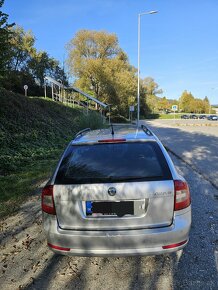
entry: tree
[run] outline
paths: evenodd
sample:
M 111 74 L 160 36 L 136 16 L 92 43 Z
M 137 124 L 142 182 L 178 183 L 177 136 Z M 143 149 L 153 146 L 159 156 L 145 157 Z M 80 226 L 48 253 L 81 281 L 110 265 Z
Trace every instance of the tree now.
M 179 106 L 181 111 L 186 112 L 190 112 L 191 104 L 193 103 L 194 97 L 191 93 L 192 92 L 188 92 L 185 90 L 182 94 L 179 100 Z
M 37 51 L 34 46 L 35 42 L 35 37 L 31 31 L 25 31 L 20 25 L 9 29 L 13 34 L 13 38 L 10 39 L 9 43 L 10 45 L 8 50 L 10 57 L 7 62 L 7 70 L 4 75 L 4 79 L 2 83 L 5 88 L 16 92 L 23 93 L 23 86 L 28 83 L 29 89 L 29 93 L 33 95 L 43 95 L 44 76 L 49 75 L 57 80 L 61 80 L 62 83 L 67 84 L 67 80 L 64 71 L 60 67 L 58 61 L 50 57 L 47 52 L 43 51 Z
M 171 107 L 171 106 L 169 102 L 166 97 L 162 97 L 164 98 L 159 98 L 157 105 L 158 110 L 162 111 L 166 111 L 172 108 Z
M 211 106 L 209 100 L 207 96 L 205 96 L 205 98 L 203 100 L 204 109 L 204 113 L 210 113 Z
M 194 98 L 194 97 L 191 93 L 191 92 L 184 91 L 179 100 L 180 110 L 181 110 L 188 113 L 209 113 L 210 109 L 210 104 L 208 98 L 206 97 L 202 100 L 203 99 Z
M 34 47 L 35 42 L 35 38 L 32 32 L 30 31 L 25 31 L 22 27 L 17 25 L 17 26 L 13 27 L 11 30 L 13 34 L 13 38 L 10 39 L 10 60 L 8 63 L 8 69 L 15 72 L 20 71 L 27 71 L 28 62 L 31 60 L 31 56 L 35 53 L 36 53 L 36 49 Z
M 9 39 L 10 41 L 12 34 L 11 36 L 10 28 L 15 24 L 8 24 L 8 15 L 4 13 L 0 10 L 0 86 L 6 70 L 6 65 L 8 61 L 10 58 L 10 56 L 8 52 L 9 50 Z M 0 0 L 0 9 L 3 5 L 4 3 L 4 0 Z
M 149 111 L 150 111 L 154 114 L 157 109 L 157 102 L 158 100 L 156 96 L 154 95 L 150 95 L 150 94 L 146 96 L 146 103 L 148 107 Z
M 58 81 L 60 81 L 65 84 L 67 83 L 66 76 L 63 70 L 64 69 L 60 69 L 59 62 L 53 58 L 49 57 L 48 53 L 44 51 L 38 51 L 40 52 L 35 51 L 31 58 L 28 62 L 28 68 L 31 73 L 37 82 L 42 88 L 44 84 L 44 79 L 46 75 L 48 75 L 52 77 Z
M 110 34 L 103 31 L 97 32 L 99 31 L 80 30 L 76 35 L 69 43 L 67 47 L 69 54 L 68 62 L 71 73 L 75 75 L 79 79 L 83 79 L 82 83 L 92 87 L 95 94 L 97 98 L 100 98 L 102 93 L 105 76 L 104 72 L 105 68 L 105 63 L 109 60 L 117 56 L 120 51 L 118 44 L 118 40 L 115 34 Z
M 31 59 L 31 55 L 37 50 L 34 48 L 35 38 L 30 30 L 26 32 L 21 26 L 16 26 L 9 29 L 13 36 L 9 41 L 8 53 L 10 57 L 7 62 L 6 66 L 6 70 L 2 84 L 6 89 L 14 91 L 14 92 L 23 93 L 23 86 L 28 83 L 30 93 L 32 89 L 32 93 L 37 94 L 39 93 L 34 78 L 29 71 L 28 63 Z
M 141 82 L 141 105 L 140 107 L 141 111 L 144 115 L 148 112 L 150 112 L 154 113 L 154 112 L 157 108 L 158 99 L 157 95 L 160 94 L 162 94 L 162 90 L 161 88 L 160 90 L 158 85 L 154 80 L 154 79 L 150 77 L 145 77 Z
M 69 43 L 67 47 L 68 49 L 68 63 L 70 71 L 77 78 L 75 84 L 82 89 L 93 93 L 96 97 L 102 101 L 113 105 L 112 110 L 119 109 L 120 113 L 127 115 L 129 105 L 135 104 L 135 100 L 137 89 L 136 70 L 129 64 L 127 55 L 122 50 L 119 46 L 117 36 L 103 31 L 95 31 L 81 30 L 76 35 Z

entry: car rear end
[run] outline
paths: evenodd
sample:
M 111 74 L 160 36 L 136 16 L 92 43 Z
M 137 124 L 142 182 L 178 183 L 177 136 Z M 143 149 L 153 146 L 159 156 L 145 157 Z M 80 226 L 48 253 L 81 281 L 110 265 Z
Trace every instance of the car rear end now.
M 63 156 L 51 181 L 43 190 L 42 197 L 43 222 L 49 246 L 55 252 L 68 255 L 90 256 L 149 255 L 174 251 L 182 248 L 187 244 L 191 221 L 190 195 L 188 186 L 184 179 L 178 175 L 167 153 L 158 139 L 142 131 L 141 134 L 127 134 L 110 138 L 106 135 L 96 134 L 98 139 L 88 136 L 80 138 L 71 143 Z

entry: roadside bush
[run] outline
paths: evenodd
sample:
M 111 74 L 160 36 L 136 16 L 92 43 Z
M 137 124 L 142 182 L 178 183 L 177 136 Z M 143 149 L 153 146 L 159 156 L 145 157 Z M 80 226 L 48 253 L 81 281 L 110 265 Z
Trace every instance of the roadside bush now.
M 157 119 L 161 116 L 160 115 L 156 113 L 157 114 L 148 114 L 144 116 L 141 116 L 140 119 Z
M 110 121 L 111 119 L 111 123 L 129 123 L 129 120 L 124 117 L 125 116 L 119 115 L 113 115 L 115 116 L 111 116 Z
M 88 116 L 87 114 L 81 113 L 81 115 L 77 117 L 76 124 L 78 121 L 77 127 L 78 125 L 78 131 L 82 129 L 79 128 L 86 128 L 97 129 L 102 126 L 103 126 L 102 122 L 103 122 L 101 115 L 95 112 L 89 111 Z

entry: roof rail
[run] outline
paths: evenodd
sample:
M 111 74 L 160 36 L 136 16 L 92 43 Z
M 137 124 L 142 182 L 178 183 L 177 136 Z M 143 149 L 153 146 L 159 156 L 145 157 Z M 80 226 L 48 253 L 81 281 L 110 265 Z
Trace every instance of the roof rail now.
M 144 125 L 141 125 L 142 130 L 148 135 L 151 136 L 153 135 L 152 131 L 149 129 L 147 129 L 149 128 Z
M 82 130 L 77 133 L 75 137 L 76 138 L 81 135 L 85 135 L 83 134 L 89 131 L 91 131 L 91 129 L 90 128 L 86 128 Z

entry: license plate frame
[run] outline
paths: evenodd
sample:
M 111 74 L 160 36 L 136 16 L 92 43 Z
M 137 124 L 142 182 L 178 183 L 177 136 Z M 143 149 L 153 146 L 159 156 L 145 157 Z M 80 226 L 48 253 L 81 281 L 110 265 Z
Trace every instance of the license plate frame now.
M 134 201 L 86 201 L 86 216 L 89 217 L 109 216 L 122 217 L 128 215 L 134 216 Z

